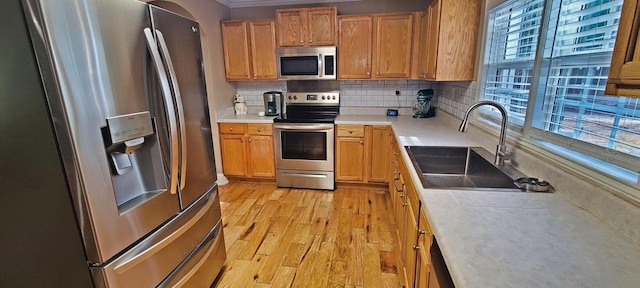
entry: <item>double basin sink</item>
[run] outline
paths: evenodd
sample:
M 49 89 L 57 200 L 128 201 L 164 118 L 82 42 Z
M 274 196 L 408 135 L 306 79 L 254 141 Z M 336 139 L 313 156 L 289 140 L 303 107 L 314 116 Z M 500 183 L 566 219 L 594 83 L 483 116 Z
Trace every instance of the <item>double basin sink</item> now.
M 466 189 L 500 191 L 522 191 L 517 183 L 519 179 L 527 178 L 523 174 L 508 164 L 502 166 L 493 165 L 493 155 L 485 149 L 478 147 L 442 147 L 420 146 L 405 146 L 412 163 L 418 174 L 424 188 Z

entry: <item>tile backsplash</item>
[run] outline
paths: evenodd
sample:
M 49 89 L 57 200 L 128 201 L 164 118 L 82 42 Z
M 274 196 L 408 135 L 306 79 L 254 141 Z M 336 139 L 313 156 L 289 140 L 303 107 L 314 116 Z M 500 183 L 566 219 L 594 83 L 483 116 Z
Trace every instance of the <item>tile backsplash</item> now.
M 431 104 L 436 107 L 438 102 L 437 92 L 438 84 L 435 82 L 415 80 L 346 80 L 340 82 L 341 107 L 382 107 L 386 108 L 411 107 L 418 102 L 416 100 L 417 91 L 423 89 L 434 89 L 436 97 L 432 97 Z M 248 106 L 259 106 L 263 105 L 262 93 L 273 90 L 287 92 L 287 87 L 286 81 L 272 81 L 260 82 L 256 81 L 254 82 L 238 82 L 237 87 L 237 93 L 243 95 Z M 399 96 L 394 95 L 396 90 L 400 92 Z
M 438 103 L 437 107 L 461 119 L 468 108 L 470 106 L 477 100 L 477 81 L 466 81 L 464 82 L 439 82 L 436 94 L 439 95 Z

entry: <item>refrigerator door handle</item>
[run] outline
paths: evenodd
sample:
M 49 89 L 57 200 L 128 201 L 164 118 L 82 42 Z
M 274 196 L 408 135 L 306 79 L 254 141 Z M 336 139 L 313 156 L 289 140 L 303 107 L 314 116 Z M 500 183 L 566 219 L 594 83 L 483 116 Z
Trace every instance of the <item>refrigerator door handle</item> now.
M 178 166 L 179 162 L 177 148 L 178 150 L 178 143 L 177 120 L 174 112 L 175 110 L 171 97 L 170 86 L 157 46 L 150 28 L 144 28 L 144 33 L 148 49 L 151 55 L 152 60 L 161 85 L 161 88 L 165 104 L 167 108 L 170 131 L 170 186 L 169 191 L 172 195 L 177 193 L 178 179 Z
M 180 189 L 184 189 L 186 181 L 186 168 L 187 154 L 186 135 L 184 111 L 180 91 L 176 77 L 176 74 L 165 39 L 161 31 L 157 29 L 155 29 L 161 51 L 165 61 L 166 67 L 168 68 L 169 76 L 173 89 L 178 114 L 180 146 L 180 176 L 179 180 L 180 184 Z

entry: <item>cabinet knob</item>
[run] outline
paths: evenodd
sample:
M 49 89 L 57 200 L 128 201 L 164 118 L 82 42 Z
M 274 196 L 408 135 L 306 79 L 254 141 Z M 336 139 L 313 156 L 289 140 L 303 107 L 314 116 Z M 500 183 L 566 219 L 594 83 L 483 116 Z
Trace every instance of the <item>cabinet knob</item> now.
M 304 40 L 301 40 L 300 43 L 304 43 Z
M 350 129 L 348 129 L 348 132 L 351 134 L 354 132 Z
M 414 244 L 412 246 L 413 250 L 419 250 L 420 248 L 421 247 Z
M 402 204 L 403 208 L 404 207 L 408 206 L 408 203 L 404 202 Z
M 314 42 L 310 39 L 309 42 L 310 43 Z
M 358 142 L 361 144 L 363 144 L 363 141 Z
M 376 72 L 376 76 L 380 76 L 380 72 Z
M 257 74 L 254 74 L 253 77 L 256 78 L 257 78 Z
M 263 130 L 260 128 L 258 128 L 257 131 L 260 132 Z
M 243 139 L 240 139 L 240 143 L 243 143 Z
M 249 138 L 248 141 L 251 142 L 252 142 L 252 138 Z
M 229 131 L 233 131 L 233 128 L 229 128 Z
M 427 231 L 420 229 L 418 229 L 418 233 L 421 235 L 425 235 L 427 232 Z
M 366 74 L 367 76 L 371 76 L 369 75 L 372 73 L 368 72 Z

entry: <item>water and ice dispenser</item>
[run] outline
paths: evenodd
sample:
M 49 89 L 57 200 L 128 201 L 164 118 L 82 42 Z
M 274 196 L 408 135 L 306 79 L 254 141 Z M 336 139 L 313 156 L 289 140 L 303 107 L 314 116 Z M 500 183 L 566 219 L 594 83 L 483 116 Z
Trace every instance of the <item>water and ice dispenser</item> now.
M 167 186 L 164 165 L 154 119 L 150 115 L 149 111 L 134 113 L 106 118 L 107 126 L 102 128 L 102 133 L 108 158 L 112 171 L 112 182 L 114 187 L 116 199 L 120 211 L 124 212 L 142 203 L 161 192 L 166 191 Z

